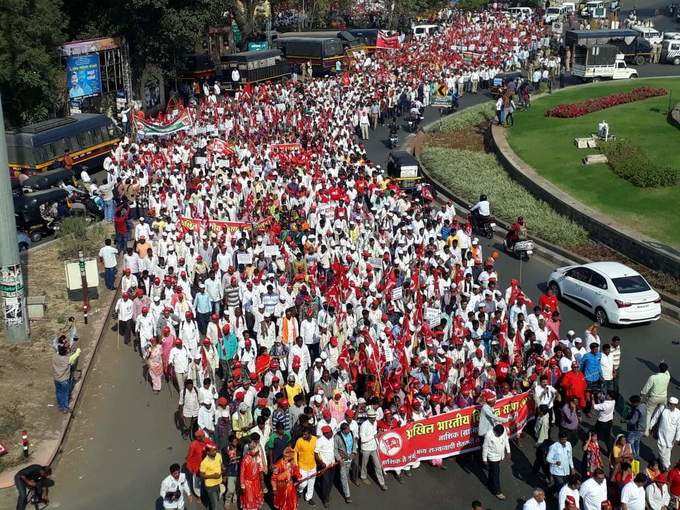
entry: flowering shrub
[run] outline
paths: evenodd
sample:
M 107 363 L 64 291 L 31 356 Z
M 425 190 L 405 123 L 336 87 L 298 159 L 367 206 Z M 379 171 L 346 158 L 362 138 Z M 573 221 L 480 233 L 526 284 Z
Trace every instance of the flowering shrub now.
M 577 102 L 569 104 L 560 104 L 546 111 L 545 115 L 549 117 L 570 118 L 574 118 L 615 106 L 635 102 L 653 97 L 664 96 L 669 92 L 666 89 L 649 87 L 639 87 L 627 92 L 618 93 Z
M 607 157 L 609 165 L 618 176 L 627 180 L 635 186 L 644 188 L 670 186 L 680 183 L 680 169 L 666 165 L 658 164 L 649 159 L 642 149 L 629 140 L 619 139 L 600 144 L 602 151 Z

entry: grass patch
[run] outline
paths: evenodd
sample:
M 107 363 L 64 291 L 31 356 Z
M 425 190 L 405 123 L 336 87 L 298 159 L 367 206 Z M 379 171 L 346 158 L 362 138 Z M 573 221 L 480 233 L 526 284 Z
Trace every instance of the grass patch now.
M 658 97 L 614 107 L 572 119 L 545 117 L 545 111 L 559 104 L 569 103 L 630 90 L 641 85 L 668 89 L 671 97 L 680 98 L 680 79 L 670 78 L 661 79 L 655 78 L 633 81 L 600 83 L 566 90 L 534 101 L 529 112 L 515 112 L 515 126 L 508 131 L 508 141 L 517 154 L 540 174 L 580 201 L 608 215 L 617 221 L 674 247 L 680 247 L 680 218 L 672 204 L 680 204 L 680 185 L 655 188 L 641 188 L 616 174 L 607 164 L 584 166 L 580 162 L 585 155 L 599 153 L 600 149 L 577 149 L 573 142 L 574 138 L 587 136 L 597 131 L 597 122 L 605 120 L 609 123 L 611 132 L 621 139 L 629 140 L 639 146 L 654 165 L 661 167 L 680 168 L 680 132 L 665 119 L 669 104 L 669 97 Z

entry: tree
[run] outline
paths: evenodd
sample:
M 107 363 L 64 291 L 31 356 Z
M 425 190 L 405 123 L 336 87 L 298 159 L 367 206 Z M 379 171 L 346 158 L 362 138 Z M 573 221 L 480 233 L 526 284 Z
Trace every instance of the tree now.
M 122 2 L 115 0 L 103 0 L 96 2 L 89 0 L 76 0 L 67 4 L 74 21 L 71 25 L 73 38 L 82 38 L 117 35 L 124 36 L 129 46 L 132 72 L 139 76 L 147 65 L 155 65 L 161 68 L 169 78 L 176 77 L 177 71 L 181 69 L 185 56 L 194 52 L 196 47 L 201 45 L 210 25 L 220 22 L 229 0 L 214 1 L 206 0 L 129 0 Z
M 65 41 L 65 31 L 67 19 L 62 11 L 62 0 L 4 0 L 0 12 L 0 88 L 6 120 L 9 125 L 19 125 L 44 120 L 54 111 L 59 97 L 65 86 L 65 75 L 57 48 Z

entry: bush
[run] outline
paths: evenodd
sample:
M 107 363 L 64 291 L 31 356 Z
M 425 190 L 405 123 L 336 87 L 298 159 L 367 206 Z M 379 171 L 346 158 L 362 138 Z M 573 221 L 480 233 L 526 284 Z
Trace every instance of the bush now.
M 565 247 L 574 247 L 587 243 L 588 235 L 585 230 L 568 219 L 558 214 L 546 203 L 535 198 L 507 174 L 493 155 L 471 151 L 426 146 L 420 158 L 431 175 L 455 194 L 469 202 L 475 202 L 482 193 L 487 194 L 492 204 L 492 212 L 498 218 L 511 224 L 520 215 L 524 217 L 532 233 L 548 242 Z
M 608 163 L 616 175 L 630 182 L 634 185 L 642 188 L 653 187 L 671 186 L 680 183 L 680 169 L 664 165 L 659 165 L 652 161 L 640 147 L 623 138 L 601 143 L 600 147 L 608 159 Z
M 108 234 L 107 229 L 103 223 L 90 224 L 84 217 L 69 217 L 64 219 L 58 232 L 58 236 L 60 243 L 60 254 L 66 259 L 74 259 L 78 257 L 79 250 L 83 250 L 85 257 L 95 256 L 98 252 Z
M 486 122 L 495 117 L 495 104 L 492 100 L 465 109 L 458 113 L 449 116 L 442 119 L 433 129 L 444 132 L 451 132 L 475 126 L 483 122 Z

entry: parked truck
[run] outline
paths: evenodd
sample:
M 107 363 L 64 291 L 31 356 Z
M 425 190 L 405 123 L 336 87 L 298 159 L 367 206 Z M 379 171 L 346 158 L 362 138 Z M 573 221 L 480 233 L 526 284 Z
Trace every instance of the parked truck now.
M 643 38 L 639 33 L 634 30 L 628 29 L 616 29 L 608 30 L 567 30 L 565 37 L 565 45 L 572 48 L 572 52 L 575 56 L 576 47 L 581 46 L 590 47 L 606 45 L 611 45 L 616 46 L 618 50 L 618 54 L 622 54 L 625 61 L 629 63 L 634 63 L 639 66 L 652 60 L 652 47 L 651 43 Z
M 572 70 L 572 75 L 576 76 L 585 81 L 597 81 L 605 79 L 626 79 L 637 78 L 638 74 L 636 69 L 627 67 L 624 56 L 618 52 L 618 47 L 611 45 L 588 46 L 575 46 L 574 63 Z

